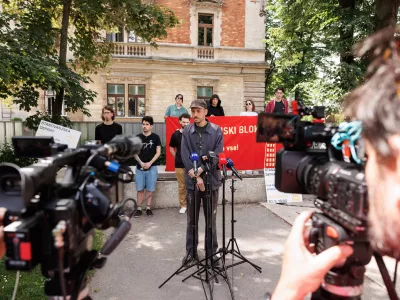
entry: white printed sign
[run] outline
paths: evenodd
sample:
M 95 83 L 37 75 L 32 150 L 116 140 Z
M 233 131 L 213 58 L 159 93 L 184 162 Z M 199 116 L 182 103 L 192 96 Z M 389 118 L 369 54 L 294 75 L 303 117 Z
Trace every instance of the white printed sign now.
M 275 204 L 276 203 L 302 202 L 302 196 L 301 194 L 297 194 L 283 193 L 279 191 L 275 188 L 275 169 L 273 168 L 265 168 L 264 171 L 266 190 L 267 199 L 267 203 Z
M 42 120 L 37 131 L 36 132 L 36 136 L 52 136 L 55 142 L 55 143 L 64 144 L 68 145 L 68 148 L 76 148 L 78 144 L 81 134 L 81 132 L 65 127 L 49 122 Z

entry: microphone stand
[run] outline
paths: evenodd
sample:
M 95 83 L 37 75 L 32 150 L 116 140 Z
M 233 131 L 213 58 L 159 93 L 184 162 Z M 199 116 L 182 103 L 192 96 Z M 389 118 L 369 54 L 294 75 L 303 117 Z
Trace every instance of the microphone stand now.
M 210 283 L 214 278 L 217 284 L 218 282 L 217 275 L 220 275 L 227 283 L 229 288 L 232 300 L 235 300 L 233 289 L 229 279 L 225 265 L 225 256 L 226 252 L 225 243 L 225 228 L 224 209 L 223 211 L 223 248 L 215 253 L 209 253 L 210 243 L 213 244 L 212 235 L 213 224 L 212 220 L 213 208 L 213 201 L 212 178 L 212 170 L 217 167 L 206 163 L 206 173 L 205 180 L 206 178 L 207 208 L 206 229 L 208 233 L 206 233 L 206 257 L 200 261 L 200 264 L 205 261 L 205 263 L 202 268 L 186 277 L 183 282 L 192 277 L 202 280 L 203 289 L 205 293 L 206 299 L 208 299 L 204 286 L 204 282 L 208 284 L 210 292 L 210 299 L 213 299 L 213 287 L 212 289 Z M 225 191 L 223 189 L 223 210 L 226 202 L 225 195 Z M 216 267 L 216 263 L 221 260 L 222 267 L 218 268 Z M 213 258 L 222 252 L 222 255 L 216 259 Z M 205 279 L 201 278 L 201 274 L 205 272 Z M 225 189 L 225 178 L 222 181 L 224 189 Z M 210 259 L 212 261 L 210 265 L 208 263 Z
M 261 273 L 262 268 L 251 262 L 242 255 L 241 253 L 235 237 L 234 230 L 234 225 L 237 221 L 234 216 L 234 195 L 235 191 L 234 184 L 236 180 L 234 176 L 232 176 L 231 195 L 232 199 L 231 218 L 231 238 L 228 243 L 227 248 L 228 250 L 231 245 L 231 249 L 226 252 L 232 254 L 232 264 L 226 267 L 226 269 L 232 268 L 237 265 L 239 265 L 243 263 L 248 263 L 252 266 L 259 272 Z M 238 257 L 241 261 L 234 263 L 233 262 L 234 257 Z
M 206 168 L 205 172 L 206 199 L 202 200 L 208 202 L 202 206 L 207 205 L 206 212 L 207 217 L 206 220 L 206 253 L 205 258 L 200 261 L 197 260 L 194 264 L 187 266 L 183 265 L 177 270 L 166 280 L 158 287 L 160 288 L 166 284 L 172 277 L 196 266 L 198 269 L 182 280 L 183 282 L 192 277 L 200 280 L 201 281 L 206 300 L 209 299 L 205 284 L 207 284 L 210 296 L 210 300 L 213 300 L 213 290 L 214 286 L 213 278 L 218 283 L 217 275 L 221 275 L 227 283 L 229 287 L 232 300 L 234 300 L 233 290 L 228 277 L 225 265 L 225 256 L 222 260 L 222 268 L 218 269 L 215 265 L 215 263 L 222 258 L 214 260 L 213 257 L 222 250 L 216 253 L 209 253 L 209 242 L 212 246 L 212 237 L 213 239 L 212 231 L 213 197 L 211 171 L 213 167 L 207 162 L 204 164 Z M 195 257 L 196 250 L 195 239 L 197 235 L 196 230 L 197 221 L 196 212 L 199 191 L 196 187 L 196 179 L 194 178 L 195 191 L 194 202 L 194 209 L 192 210 L 194 222 L 192 227 L 193 237 L 193 244 L 192 249 L 193 257 Z M 225 248 L 225 225 L 223 220 L 223 233 L 224 239 L 222 248 L 226 250 L 221 252 L 225 254 L 227 248 Z M 225 204 L 225 191 L 223 191 L 223 204 Z M 201 277 L 204 272 L 205 274 L 205 278 Z M 189 252 L 185 258 L 186 261 Z M 207 232 L 211 232 L 211 236 Z M 208 262 L 212 259 L 212 263 Z

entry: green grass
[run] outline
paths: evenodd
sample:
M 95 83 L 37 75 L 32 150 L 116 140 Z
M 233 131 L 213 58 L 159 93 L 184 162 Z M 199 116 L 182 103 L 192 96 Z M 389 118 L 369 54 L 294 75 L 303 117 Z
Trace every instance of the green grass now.
M 44 286 L 45 278 L 41 274 L 40 264 L 35 269 L 29 272 L 20 272 L 20 279 L 16 299 L 21 300 L 26 300 L 47 299 L 44 294 Z M 16 272 L 10 271 L 5 270 L 5 264 L 3 260 L 0 260 L 0 300 L 9 300 L 11 299 L 15 283 L 16 276 Z M 94 238 L 94 242 L 93 249 L 100 250 L 103 242 L 103 233 L 96 230 Z M 89 277 L 92 277 L 94 275 L 94 271 L 89 271 Z
M 27 299 L 47 299 L 44 294 L 44 286 L 45 278 L 41 276 L 40 266 L 38 266 L 30 272 L 20 272 L 20 279 L 16 299 L 24 300 Z M 12 271 L 6 271 L 4 262 L 0 260 L 0 300 L 9 300 L 12 296 L 16 278 L 16 272 Z

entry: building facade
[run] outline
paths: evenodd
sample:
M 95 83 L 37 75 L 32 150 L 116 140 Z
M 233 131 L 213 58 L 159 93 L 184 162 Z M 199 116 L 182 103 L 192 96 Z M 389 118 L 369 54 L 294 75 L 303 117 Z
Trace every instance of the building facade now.
M 142 42 L 140 38 L 122 28 L 119 33 L 107 34 L 107 38 L 115 43 L 112 60 L 106 69 L 90 76 L 93 82 L 86 87 L 98 92 L 97 100 L 88 108 L 93 116 L 89 118 L 78 113 L 68 116 L 74 121 L 96 121 L 100 120 L 101 108 L 108 103 L 115 108 L 117 122 L 140 122 L 142 115 L 152 115 L 155 121 L 163 121 L 166 108 L 175 102 L 175 95 L 179 93 L 184 96 L 184 106 L 188 107 L 191 101 L 198 98 L 209 99 L 212 94 L 219 94 L 226 115 L 237 115 L 244 110 L 244 102 L 250 98 L 256 103 L 258 111 L 263 109 L 265 98 L 265 45 L 262 41 L 265 37 L 265 0 L 153 0 L 151 2 L 169 7 L 182 22 L 176 27 L 168 30 L 168 37 L 157 42 L 157 48 Z M 48 109 L 51 104 L 53 93 L 44 90 L 39 109 Z

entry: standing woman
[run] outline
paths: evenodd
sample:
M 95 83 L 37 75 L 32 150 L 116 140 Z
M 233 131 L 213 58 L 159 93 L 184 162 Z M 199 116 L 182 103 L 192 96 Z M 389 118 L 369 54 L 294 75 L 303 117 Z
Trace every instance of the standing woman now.
M 255 105 L 253 101 L 254 100 L 246 100 L 245 103 L 245 111 L 240 113 L 240 116 L 257 116 L 258 114 L 255 110 Z

